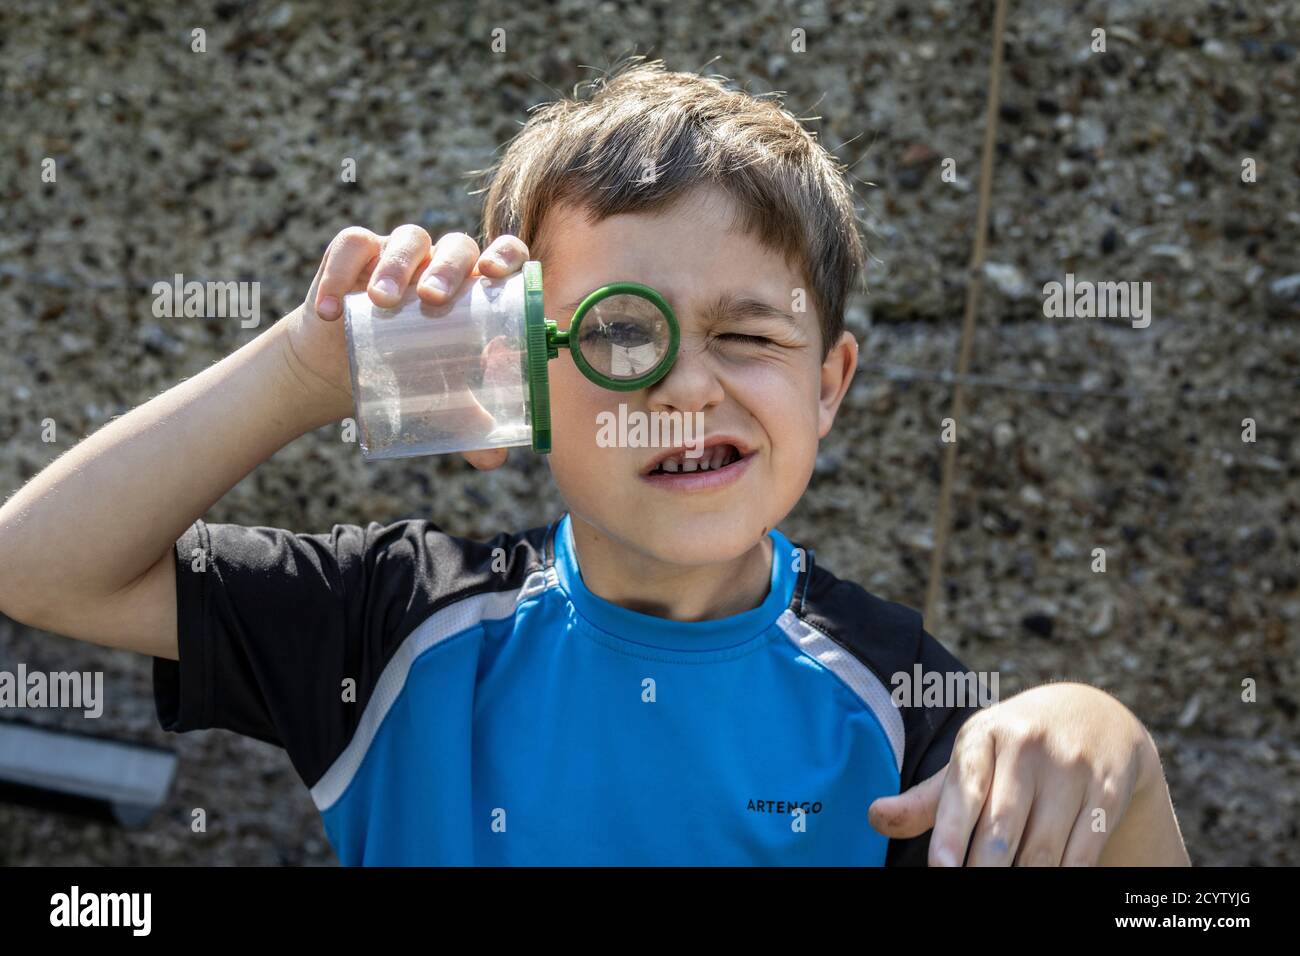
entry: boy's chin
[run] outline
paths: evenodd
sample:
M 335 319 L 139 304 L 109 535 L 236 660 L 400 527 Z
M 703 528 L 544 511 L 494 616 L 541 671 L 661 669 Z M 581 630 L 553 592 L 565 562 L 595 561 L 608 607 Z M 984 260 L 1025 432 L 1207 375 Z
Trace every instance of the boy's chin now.
M 637 543 L 641 550 L 666 563 L 694 566 L 718 564 L 736 560 L 759 544 L 767 530 L 751 516 L 724 513 L 707 516 L 671 515 L 661 513 L 652 520 L 627 531 L 626 538 Z

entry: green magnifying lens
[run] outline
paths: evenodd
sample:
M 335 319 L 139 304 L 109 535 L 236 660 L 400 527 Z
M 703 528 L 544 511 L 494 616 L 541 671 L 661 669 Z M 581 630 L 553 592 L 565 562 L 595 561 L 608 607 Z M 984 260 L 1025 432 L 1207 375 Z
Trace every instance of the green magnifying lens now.
M 529 261 L 524 266 L 525 323 L 533 450 L 544 453 L 550 451 L 550 425 L 548 361 L 557 357 L 562 347 L 568 349 L 578 370 L 593 383 L 612 391 L 633 391 L 651 386 L 667 374 L 677 357 L 680 335 L 677 320 L 667 301 L 654 288 L 627 280 L 606 285 L 587 294 L 574 312 L 567 331 L 560 332 L 556 322 L 543 316 L 541 262 Z

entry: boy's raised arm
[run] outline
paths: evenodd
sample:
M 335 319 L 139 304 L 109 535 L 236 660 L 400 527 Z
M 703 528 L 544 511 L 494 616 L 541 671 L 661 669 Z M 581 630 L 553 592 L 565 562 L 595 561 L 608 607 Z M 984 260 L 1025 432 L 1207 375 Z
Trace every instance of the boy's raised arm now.
M 480 258 L 475 242 L 462 233 L 445 236 L 432 251 L 428 234 L 417 226 L 405 226 L 384 237 L 356 227 L 343 231 L 331 244 L 303 305 L 223 360 L 111 422 L 50 464 L 0 507 L 0 612 L 35 627 L 100 644 L 177 659 L 174 543 L 189 526 L 252 469 L 294 438 L 352 413 L 341 305 L 342 295 L 367 288 L 377 305 L 394 305 L 421 269 L 420 296 L 435 303 L 448 294 L 426 281 L 435 274 L 447 277 L 453 291 L 478 263 L 490 275 L 505 275 L 520 268 L 527 252 L 518 241 L 493 243 L 506 264 Z M 499 463 L 471 461 L 481 467 Z

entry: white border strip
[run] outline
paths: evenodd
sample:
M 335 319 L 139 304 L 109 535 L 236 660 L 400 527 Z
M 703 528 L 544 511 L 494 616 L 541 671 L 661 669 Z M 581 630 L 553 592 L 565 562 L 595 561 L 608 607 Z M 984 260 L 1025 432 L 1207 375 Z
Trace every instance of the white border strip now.
M 310 792 L 319 811 L 324 812 L 338 800 L 350 785 L 386 716 L 404 688 L 413 662 L 433 646 L 486 620 L 496 620 L 511 617 L 518 604 L 539 594 L 551 585 L 545 571 L 535 571 L 529 575 L 520 589 L 479 594 L 442 608 L 419 625 L 400 645 L 382 672 L 350 742 Z

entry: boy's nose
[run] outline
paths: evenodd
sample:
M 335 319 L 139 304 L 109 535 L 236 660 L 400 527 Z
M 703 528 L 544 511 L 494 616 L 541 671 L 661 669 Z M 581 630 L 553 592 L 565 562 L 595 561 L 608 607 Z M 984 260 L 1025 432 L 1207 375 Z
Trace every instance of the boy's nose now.
M 647 401 L 651 408 L 664 408 L 687 412 L 699 411 L 718 404 L 724 399 L 725 392 L 719 379 L 706 356 L 700 354 L 698 349 L 690 347 L 684 338 L 672 367 L 664 378 L 647 389 Z

